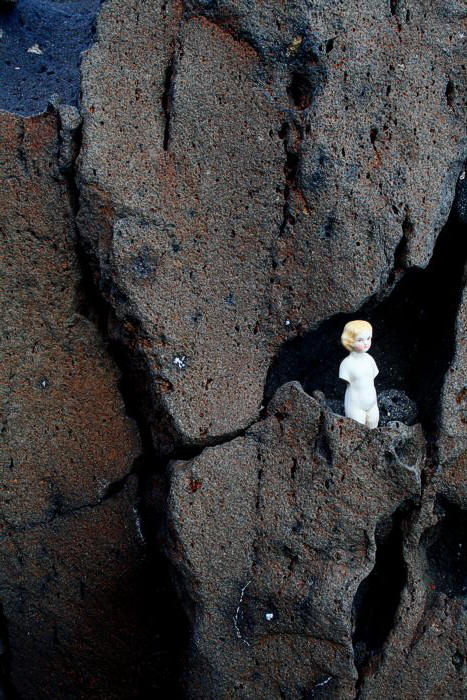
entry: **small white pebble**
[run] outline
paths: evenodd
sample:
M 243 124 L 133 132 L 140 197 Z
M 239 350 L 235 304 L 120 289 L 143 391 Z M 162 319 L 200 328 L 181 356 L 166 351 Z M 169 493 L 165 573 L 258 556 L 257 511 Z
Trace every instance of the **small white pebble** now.
M 460 176 L 459 178 L 460 180 L 464 180 L 466 175 L 466 173 L 467 172 L 463 171 Z
M 274 615 L 273 613 L 266 613 L 265 616 L 266 620 L 271 621 L 273 619 Z
M 286 327 L 287 326 L 290 326 L 291 322 L 288 318 L 285 322 Z
M 186 358 L 183 354 L 182 356 L 176 356 L 173 360 L 173 364 L 179 369 L 184 369 L 186 366 L 186 361 L 185 363 Z
M 36 43 L 27 49 L 28 54 L 29 53 L 39 55 L 43 54 L 43 51 L 42 51 L 37 43 Z
M 20 67 L 19 66 L 15 66 L 15 70 L 20 70 Z

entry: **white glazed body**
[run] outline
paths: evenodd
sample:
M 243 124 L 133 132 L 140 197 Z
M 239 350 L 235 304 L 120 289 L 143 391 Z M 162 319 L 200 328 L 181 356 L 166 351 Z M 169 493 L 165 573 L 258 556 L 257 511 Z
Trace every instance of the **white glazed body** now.
M 378 369 L 373 358 L 364 351 L 352 351 L 341 363 L 338 376 L 348 382 L 345 397 L 345 415 L 372 428 L 376 428 L 379 420 L 379 414 L 374 379 L 378 373 Z

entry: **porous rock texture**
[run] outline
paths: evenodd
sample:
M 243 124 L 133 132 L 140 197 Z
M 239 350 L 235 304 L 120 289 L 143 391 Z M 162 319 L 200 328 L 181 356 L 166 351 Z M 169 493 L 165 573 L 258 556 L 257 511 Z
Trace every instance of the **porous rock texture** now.
M 118 316 L 117 333 L 139 356 L 149 381 L 150 417 L 155 441 L 168 453 L 176 445 L 203 445 L 237 433 L 258 417 L 268 365 L 279 346 L 291 334 L 333 314 L 358 308 L 368 297 L 384 288 L 407 266 L 427 264 L 438 232 L 447 219 L 462 161 L 463 111 L 460 7 L 455 3 L 425 2 L 326 2 L 309 3 L 153 2 L 112 0 L 101 9 L 96 40 L 83 63 L 83 135 L 79 179 L 81 194 L 80 230 L 101 286 Z M 161 443 L 161 419 L 168 437 Z
M 423 464 L 424 442 L 420 427 L 393 427 L 371 432 L 354 422 L 329 414 L 296 383 L 283 386 L 269 405 L 267 418 L 227 445 L 205 449 L 199 457 L 187 463 L 173 462 L 169 503 L 171 555 L 193 607 L 193 659 L 189 666 L 190 696 L 199 698 L 310 697 L 322 685 L 327 686 L 326 697 L 354 698 L 357 677 L 352 644 L 352 607 L 357 588 L 375 565 L 375 528 L 407 500 L 417 501 L 420 494 L 420 468 Z
M 2 298 L 9 303 L 2 305 L 2 350 L 1 368 L 3 460 L 8 477 L 2 492 L 2 512 L 5 529 L 41 522 L 57 513 L 98 502 L 111 484 L 127 475 L 141 450 L 135 424 L 125 414 L 123 401 L 117 390 L 118 371 L 105 349 L 96 326 L 80 312 L 83 295 L 73 222 L 72 204 L 67 183 L 58 167 L 59 127 L 55 113 L 25 119 L 1 114 L 1 154 L 2 198 L 0 209 L 2 277 L 0 281 Z
M 2 644 L 0 681 L 7 679 L 7 697 L 35 698 L 107 698 L 136 696 L 150 651 L 145 609 L 142 605 L 141 574 L 146 556 L 136 522 L 136 486 L 125 480 L 142 448 L 134 421 L 127 417 L 118 388 L 119 374 L 94 324 L 80 312 L 84 301 L 74 231 L 73 208 L 69 185 L 59 169 L 59 125 L 56 113 L 29 118 L 0 114 L 0 243 L 1 340 L 0 351 L 1 440 L 0 447 L 1 482 L 0 591 Z
M 197 0 L 108 0 L 102 4 L 92 47 L 82 59 L 81 112 L 77 113 L 76 50 L 88 44 L 98 0 L 50 1 L 39 16 L 40 0 L 20 0 L 0 16 L 0 40 L 12 54 L 0 71 L 13 77 L 4 107 L 25 115 L 44 102 L 43 86 L 56 92 L 47 113 L 26 118 L 0 113 L 0 252 L 2 400 L 0 578 L 0 697 L 61 698 L 177 697 L 181 675 L 177 659 L 184 653 L 183 695 L 190 698 L 460 698 L 465 694 L 467 647 L 465 608 L 467 553 L 465 330 L 465 118 L 462 7 L 458 0 L 267 1 Z M 388 396 L 403 395 L 422 424 L 391 422 L 374 432 L 330 412 L 329 405 L 340 407 L 343 389 L 336 390 L 342 322 L 361 315 L 373 321 L 380 387 Z M 62 52 L 63 36 L 51 44 L 47 11 L 76 33 Z M 162 551 L 169 556 L 180 603 L 174 604 Z M 30 31 L 41 31 L 37 49 Z

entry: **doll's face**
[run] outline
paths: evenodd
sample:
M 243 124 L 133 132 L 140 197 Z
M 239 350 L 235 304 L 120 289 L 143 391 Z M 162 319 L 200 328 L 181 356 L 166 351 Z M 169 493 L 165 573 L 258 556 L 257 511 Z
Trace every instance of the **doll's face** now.
M 358 332 L 354 339 L 353 348 L 354 351 L 360 353 L 367 352 L 371 346 L 372 335 L 373 334 L 369 331 Z

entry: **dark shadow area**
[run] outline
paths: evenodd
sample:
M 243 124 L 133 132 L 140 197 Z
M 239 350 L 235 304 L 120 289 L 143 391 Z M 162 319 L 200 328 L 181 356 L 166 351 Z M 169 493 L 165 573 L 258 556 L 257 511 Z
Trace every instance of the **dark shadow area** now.
M 152 399 L 151 384 L 156 378 L 152 377 L 144 356 L 138 349 L 139 324 L 122 324 L 116 319 L 112 308 L 96 288 L 82 252 L 79 257 L 81 266 L 82 280 L 80 292 L 81 302 L 80 311 L 97 325 L 121 373 L 119 387 L 127 415 L 136 421 L 142 444 L 142 455 L 135 461 L 132 472 L 138 479 L 138 510 L 140 533 L 144 539 L 146 547 L 144 566 L 138 573 L 140 619 L 151 635 L 151 648 L 142 651 L 145 658 L 144 673 L 138 676 L 138 698 L 170 697 L 176 700 L 183 698 L 182 681 L 190 632 L 188 622 L 175 587 L 170 564 L 164 553 L 164 525 L 168 489 L 167 468 L 168 458 L 156 449 L 147 419 L 155 411 Z M 106 498 L 119 491 L 126 481 L 126 477 L 111 487 L 110 493 L 105 494 Z M 169 444 L 170 440 L 163 433 L 165 424 L 161 421 L 161 444 Z M 177 459 L 189 458 L 193 455 L 177 453 Z M 130 332 L 131 338 L 121 337 Z
M 444 517 L 436 524 L 425 532 L 421 540 L 421 547 L 425 550 L 428 568 L 426 574 L 430 589 L 438 593 L 443 593 L 451 598 L 467 596 L 467 511 L 439 496 L 435 505 L 435 510 Z
M 164 546 L 164 523 L 168 484 L 164 474 L 156 475 L 150 469 L 155 465 L 142 465 L 139 480 L 139 511 L 141 531 L 146 543 L 146 566 L 141 581 L 145 624 L 154 631 L 150 653 L 151 660 L 146 676 L 140 681 L 139 698 L 169 697 L 175 700 L 182 700 L 183 696 L 182 682 L 185 665 L 185 655 L 188 648 L 190 632 L 188 620 L 182 607 L 175 588 L 170 564 L 163 552 Z
M 284 58 L 288 65 L 290 73 L 290 81 L 287 87 L 287 92 L 289 99 L 295 108 L 300 111 L 309 108 L 316 97 L 323 92 L 327 78 L 325 65 L 322 61 L 320 55 L 320 48 L 316 38 L 305 29 L 298 42 L 293 46 L 292 50 L 286 50 Z
M 51 94 L 58 94 L 66 104 L 78 105 L 80 78 L 79 69 L 82 52 L 90 46 L 92 42 L 95 20 L 102 0 L 18 0 L 16 4 L 0 3 L 0 28 L 2 32 L 0 43 L 0 109 L 25 116 L 44 112 Z
M 169 697 L 177 700 L 183 698 L 182 683 L 190 634 L 189 624 L 174 583 L 171 566 L 164 552 L 166 506 L 168 490 L 167 463 L 170 458 L 187 459 L 195 455 L 195 451 L 181 451 L 174 454 L 171 426 L 161 411 L 157 446 L 149 424 L 149 417 L 158 414 L 154 388 L 159 386 L 158 379 L 139 346 L 144 339 L 139 320 L 130 318 L 118 319 L 108 300 L 109 290 L 92 267 L 92 259 L 80 244 L 80 238 L 77 234 L 76 254 L 80 267 L 81 279 L 76 299 L 77 311 L 87 318 L 97 327 L 109 353 L 120 370 L 119 390 L 124 402 L 126 414 L 136 421 L 142 446 L 139 458 L 135 460 L 132 471 L 138 481 L 138 502 L 137 506 L 140 534 L 145 543 L 145 557 L 141 569 L 135 572 L 139 589 L 138 616 L 151 639 L 150 648 L 139 650 L 144 660 L 137 678 L 138 696 L 143 699 L 155 697 Z M 76 187 L 74 164 L 71 172 L 67 174 L 71 205 L 76 220 L 79 204 L 79 193 Z M 103 498 L 110 498 L 123 488 L 128 477 L 124 477 L 110 486 Z M 76 152 L 81 148 L 78 142 Z
M 18 700 L 18 695 L 11 681 L 10 666 L 10 651 L 9 644 L 8 623 L 4 613 L 2 605 L 0 603 L 0 697 L 3 700 Z
M 436 434 L 440 395 L 445 374 L 455 352 L 455 326 L 464 280 L 464 267 L 467 256 L 467 238 L 465 234 L 465 179 L 458 181 L 456 197 L 448 222 L 438 237 L 430 263 L 425 269 L 414 268 L 408 269 L 387 297 L 381 299 L 376 295 L 353 314 L 338 314 L 322 322 L 315 328 L 284 343 L 272 363 L 266 380 L 264 401 L 268 402 L 278 387 L 288 381 L 297 380 L 309 394 L 316 390 L 322 391 L 330 402 L 343 401 L 346 384 L 338 376 L 339 364 L 347 354 L 339 340 L 346 321 L 357 319 L 369 320 L 373 327 L 373 344 L 370 351 L 380 370 L 375 383 L 377 391 L 397 390 L 405 392 L 417 405 L 420 419 L 429 434 Z
M 391 517 L 380 522 L 375 531 L 376 549 L 375 566 L 367 578 L 362 581 L 356 593 L 353 604 L 353 624 L 354 632 L 352 638 L 354 650 L 354 661 L 361 678 L 371 659 L 380 653 L 394 624 L 394 619 L 400 600 L 401 593 L 406 581 L 407 573 L 402 551 L 403 539 L 403 526 L 412 506 L 409 502 L 401 506 Z

